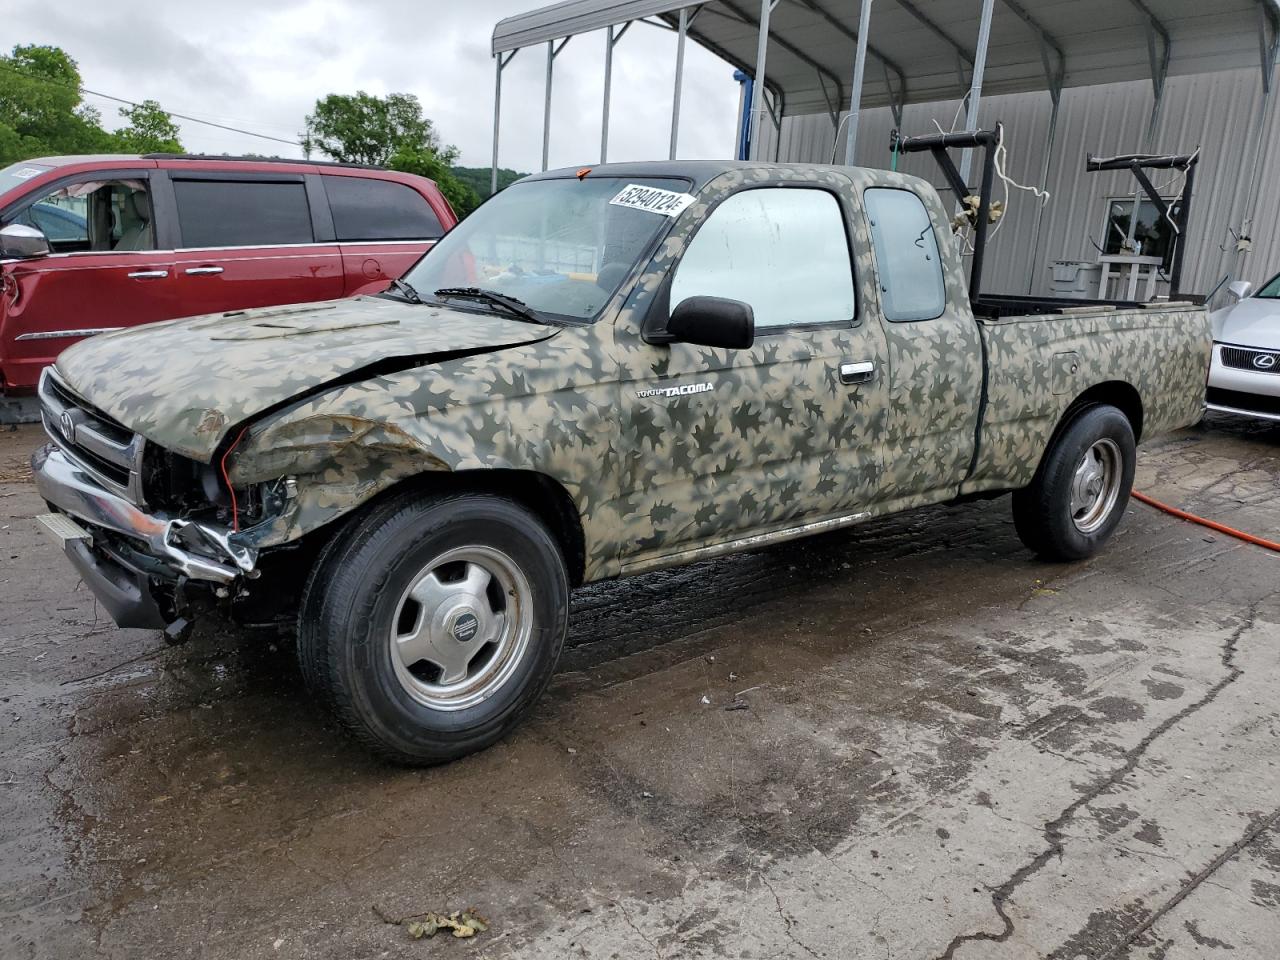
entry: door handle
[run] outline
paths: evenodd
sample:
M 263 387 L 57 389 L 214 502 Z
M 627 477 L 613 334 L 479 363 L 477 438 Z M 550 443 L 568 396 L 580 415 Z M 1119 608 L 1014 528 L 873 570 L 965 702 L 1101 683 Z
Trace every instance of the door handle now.
M 214 275 L 223 273 L 224 268 L 220 266 L 201 266 L 188 268 L 184 271 L 186 275 Z
M 853 362 L 842 362 L 839 367 L 840 381 L 845 384 L 858 384 L 870 382 L 874 379 L 875 371 L 875 361 L 866 360 Z
M 167 278 L 169 271 L 166 269 L 158 270 L 146 270 L 134 271 L 127 274 L 128 278 L 135 279 L 156 279 Z

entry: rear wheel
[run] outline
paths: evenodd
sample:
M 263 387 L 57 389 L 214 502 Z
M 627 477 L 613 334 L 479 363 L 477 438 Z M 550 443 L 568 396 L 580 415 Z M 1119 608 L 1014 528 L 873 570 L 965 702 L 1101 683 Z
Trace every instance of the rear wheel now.
M 1114 532 L 1128 503 L 1136 460 L 1136 446 L 1130 422 L 1120 410 L 1107 404 L 1085 408 L 1063 429 L 1045 456 L 1030 486 L 1013 493 L 1012 504 L 1016 531 L 1025 545 L 1047 559 L 1065 561 L 1082 559 L 1095 553 Z
M 404 497 L 382 505 L 345 532 L 338 543 L 321 558 L 304 594 L 299 627 L 299 646 L 306 679 L 356 737 L 380 753 L 400 762 L 423 764 L 446 761 L 484 747 L 499 739 L 519 721 L 549 682 L 567 626 L 568 588 L 564 561 L 553 537 L 533 515 L 512 501 L 493 496 L 459 495 L 439 498 Z

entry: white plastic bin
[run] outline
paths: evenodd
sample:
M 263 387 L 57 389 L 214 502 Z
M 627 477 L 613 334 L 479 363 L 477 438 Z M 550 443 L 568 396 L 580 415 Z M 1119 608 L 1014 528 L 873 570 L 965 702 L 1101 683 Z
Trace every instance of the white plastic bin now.
M 1075 299 L 1089 299 L 1096 298 L 1101 274 L 1101 264 L 1096 262 L 1075 260 L 1056 260 L 1049 265 L 1052 275 L 1050 283 L 1050 295 L 1056 298 Z

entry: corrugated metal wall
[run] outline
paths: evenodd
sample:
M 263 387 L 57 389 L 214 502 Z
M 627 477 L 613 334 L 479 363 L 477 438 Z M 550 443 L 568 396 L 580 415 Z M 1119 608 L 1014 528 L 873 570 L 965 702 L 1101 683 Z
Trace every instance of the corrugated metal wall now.
M 1200 146 L 1182 288 L 1207 293 L 1225 274 L 1259 283 L 1280 270 L 1280 180 L 1275 173 L 1280 156 L 1280 123 L 1276 122 L 1277 98 L 1273 97 L 1266 117 L 1261 117 L 1262 85 L 1258 69 L 1168 79 L 1153 146 L 1154 152 L 1189 152 Z M 1132 82 L 1064 90 L 1046 186 L 1052 196 L 1043 212 L 1038 239 L 1035 234 L 1036 200 L 1029 194 L 1014 192 L 1005 221 L 990 244 L 983 289 L 993 292 L 1047 293 L 1052 260 L 1095 258 L 1091 237 L 1101 243 L 1108 198 L 1133 195 L 1135 183 L 1128 173 L 1085 173 L 1085 156 L 1144 152 L 1153 97 L 1150 83 Z M 981 107 L 981 126 L 1004 121 L 1008 152 L 1007 175 L 1023 184 L 1041 184 L 1051 107 L 1047 92 L 984 97 Z M 761 138 L 761 157 L 803 162 L 832 162 L 834 131 L 828 115 L 785 117 L 779 138 L 767 124 Z M 888 167 L 892 115 L 886 107 L 862 112 L 856 158 L 859 165 Z M 1260 127 L 1264 140 L 1258 201 L 1253 212 L 1251 253 L 1237 256 L 1228 227 L 1238 230 L 1248 217 L 1246 175 Z M 933 121 L 951 130 L 960 101 L 907 105 L 902 118 L 905 135 L 936 132 Z M 902 158 L 899 169 L 943 184 L 931 157 L 919 154 Z M 1159 186 L 1170 178 L 1156 170 L 1152 180 Z M 843 156 L 843 126 L 839 154 Z

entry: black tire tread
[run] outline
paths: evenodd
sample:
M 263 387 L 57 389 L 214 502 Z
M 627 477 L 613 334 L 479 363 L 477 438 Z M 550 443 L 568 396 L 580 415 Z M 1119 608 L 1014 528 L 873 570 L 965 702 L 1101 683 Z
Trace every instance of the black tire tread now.
M 497 500 L 521 514 L 530 526 L 544 534 L 561 561 L 557 573 L 566 596 L 569 582 L 559 545 L 534 514 L 511 499 L 467 492 L 427 495 L 411 490 L 376 505 L 324 548 L 308 582 L 299 617 L 299 659 L 305 679 L 350 735 L 368 750 L 394 763 L 422 766 L 445 762 L 486 747 L 501 737 L 514 722 L 513 714 L 522 713 L 542 693 L 553 675 L 560 644 L 536 666 L 538 673 L 517 700 L 473 735 L 457 739 L 436 752 L 396 749 L 369 729 L 357 692 L 344 678 L 335 644 L 350 642 L 354 645 L 370 643 L 376 612 L 395 573 L 390 567 L 368 589 L 360 590 L 360 555 L 377 539 L 402 524 L 418 519 L 426 511 L 469 499 Z M 357 626 L 348 636 L 332 636 L 324 628 L 338 618 Z M 563 639 L 563 628 L 556 635 Z
M 1015 530 L 1025 547 L 1044 559 L 1060 562 L 1080 560 L 1092 554 L 1113 532 L 1127 504 L 1131 485 L 1135 446 L 1131 425 L 1123 412 L 1108 404 L 1090 404 L 1077 410 L 1058 433 L 1042 461 L 1031 484 L 1012 493 L 1012 508 Z M 1128 459 L 1126 466 L 1129 477 L 1116 504 L 1114 518 L 1088 549 L 1055 533 L 1063 509 L 1061 480 L 1066 462 L 1076 456 L 1075 447 L 1084 433 L 1097 433 L 1095 425 L 1112 416 L 1119 417 L 1129 428 L 1127 443 L 1122 444 L 1122 452 Z

